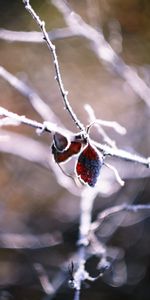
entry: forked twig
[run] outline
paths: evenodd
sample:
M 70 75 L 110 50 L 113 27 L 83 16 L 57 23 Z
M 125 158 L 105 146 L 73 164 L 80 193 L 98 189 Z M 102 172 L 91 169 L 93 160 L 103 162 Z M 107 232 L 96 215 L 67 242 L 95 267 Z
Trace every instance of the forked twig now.
M 45 22 L 41 20 L 32 7 L 31 8 L 30 1 L 28 0 L 23 0 L 23 2 L 25 5 L 26 10 L 29 12 L 40 28 L 43 34 L 44 39 L 46 43 L 52 54 L 54 66 L 55 67 L 56 77 L 55 77 L 58 83 L 59 88 L 63 99 L 66 110 L 68 111 L 71 117 L 75 123 L 77 127 L 81 130 L 85 132 L 85 130 L 84 125 L 80 122 L 69 103 L 67 95 L 68 95 L 68 93 L 64 88 L 64 87 L 60 71 L 60 69 L 56 52 L 56 50 L 55 46 L 51 41 L 45 28 Z
M 0 39 L 4 40 L 8 42 L 15 42 L 34 43 L 43 43 L 43 39 L 42 38 L 43 36 L 41 32 L 33 31 L 26 31 L 28 32 L 22 31 L 16 31 L 8 30 L 3 28 L 1 29 L 0 30 Z M 48 32 L 49 37 L 51 41 L 54 40 L 69 38 L 76 36 L 72 33 L 72 31 L 67 27 L 63 28 L 58 28 Z
M 53 5 L 62 13 L 67 24 L 70 29 L 75 34 L 81 35 L 87 39 L 91 42 L 92 49 L 95 53 L 100 61 L 113 69 L 120 77 L 124 79 L 136 94 L 144 100 L 148 107 L 150 107 L 150 89 L 144 81 L 139 76 L 136 70 L 130 66 L 126 64 L 122 58 L 115 52 L 107 41 L 104 36 L 102 30 L 97 30 L 85 22 L 81 17 L 81 16 L 74 12 L 68 5 L 67 1 L 61 0 L 52 0 Z
M 104 220 L 104 219 L 113 214 L 123 211 L 131 212 L 135 213 L 139 211 L 140 210 L 150 210 L 150 204 L 145 204 L 133 205 L 135 204 L 130 205 L 125 203 L 123 204 L 111 207 L 102 211 L 102 212 L 98 214 L 96 221 L 94 221 L 91 225 L 91 226 L 90 230 L 93 231 L 97 230 L 101 224 Z
M 0 66 L 0 76 L 5 80 L 14 88 L 18 91 L 24 96 L 27 97 L 27 98 L 36 112 L 41 116 L 43 120 L 50 120 L 58 124 L 60 124 L 60 122 L 59 120 L 54 113 L 50 108 L 38 94 L 33 88 L 29 87 L 26 83 L 19 79 L 11 73 L 7 71 L 4 67 Z
M 117 148 L 116 145 L 115 141 L 111 139 L 103 128 L 103 126 L 109 127 L 112 128 L 118 133 L 122 135 L 124 135 L 126 133 L 126 129 L 118 123 L 117 122 L 107 121 L 99 119 L 97 119 L 94 111 L 91 106 L 92 105 L 86 104 L 84 107 L 87 112 L 89 116 L 89 122 L 92 123 L 88 126 L 90 127 L 92 126 L 96 126 L 97 129 L 100 134 L 103 138 L 105 142 L 113 148 Z
M 18 122 L 16 125 L 20 123 L 30 126 L 34 128 L 46 131 L 51 133 L 52 132 L 57 132 L 62 133 L 62 131 L 64 135 L 70 133 L 71 136 L 72 134 L 72 138 L 75 137 L 72 133 L 65 129 L 62 130 L 62 128 L 51 122 L 47 122 L 41 123 L 25 117 L 26 116 L 21 116 L 15 113 L 13 113 L 9 111 L 2 107 L 0 107 L 0 116 L 7 117 L 13 120 Z M 133 162 L 136 162 L 141 164 L 144 165 L 149 168 L 150 166 L 150 157 L 146 158 L 136 155 L 130 153 L 121 149 L 116 148 L 114 149 L 106 145 L 103 145 L 92 140 L 92 143 L 101 151 L 106 155 L 108 155 L 112 156 Z

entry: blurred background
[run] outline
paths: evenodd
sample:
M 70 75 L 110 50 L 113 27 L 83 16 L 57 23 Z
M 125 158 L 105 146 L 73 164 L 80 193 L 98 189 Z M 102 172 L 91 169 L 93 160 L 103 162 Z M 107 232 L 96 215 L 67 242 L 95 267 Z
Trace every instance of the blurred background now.
M 66 188 L 59 183 L 58 177 L 62 173 L 54 173 L 54 169 L 58 168 L 52 160 L 50 149 L 52 138 L 48 133 L 38 136 L 34 129 L 25 125 L 6 127 L 7 131 L 2 130 L 0 136 L 5 136 L 0 141 L 0 252 L 0 300 L 13 299 L 17 300 L 34 299 L 73 299 L 73 291 L 69 289 L 65 277 L 70 261 L 76 250 L 80 211 L 80 200 L 78 188 Z M 78 117 L 86 126 L 89 122 L 89 117 L 83 106 L 87 103 L 91 105 L 98 119 L 116 121 L 126 128 L 127 132 L 125 136 L 119 135 L 110 128 L 106 129 L 107 135 L 114 140 L 119 148 L 148 157 L 150 148 L 149 127 L 149 108 L 143 100 L 137 96 L 124 80 L 119 77 L 110 67 L 104 65 L 96 56 L 92 50 L 90 42 L 84 38 L 78 37 L 71 37 L 54 41 L 56 48 L 65 87 L 69 92 L 69 100 Z M 95 282 L 85 285 L 82 290 L 81 299 L 135 299 L 149 299 L 150 291 L 150 220 L 148 212 L 125 215 L 121 213 L 107 219 L 97 232 L 98 239 L 107 245 L 110 259 L 112 263 L 111 268 L 105 272 L 103 277 Z M 144 0 L 87 0 L 77 1 L 68 1 L 71 7 L 88 23 L 95 28 L 103 31 L 105 37 L 117 54 L 121 56 L 126 63 L 136 70 L 146 84 L 150 86 L 150 0 Z M 77 129 L 64 108 L 56 80 L 51 56 L 45 44 L 35 43 L 8 42 L 0 39 L 0 64 L 8 71 L 34 89 L 57 116 L 64 126 L 75 133 Z M 102 188 L 95 201 L 93 212 L 93 221 L 100 211 L 111 206 L 123 203 L 145 204 L 149 202 L 150 190 L 149 173 L 144 166 L 113 158 L 109 160 L 118 170 L 126 185 L 122 188 L 116 183 L 110 170 L 104 167 L 102 171 Z M 21 0 L 0 0 L 0 28 L 17 31 L 38 31 L 37 26 L 25 9 Z M 41 122 L 41 118 L 31 105 L 27 98 L 22 95 L 11 86 L 4 79 L 0 77 L 0 105 L 11 111 Z M 34 0 L 30 2 L 36 11 L 46 23 L 46 29 L 49 31 L 66 26 L 64 18 L 48 0 Z M 46 278 L 55 282 L 57 290 L 54 296 L 46 296 L 41 283 L 41 274 L 45 274 Z M 99 273 L 96 269 L 99 259 L 96 255 L 90 255 L 86 265 L 92 277 Z M 39 153 L 39 160 L 22 158 L 22 149 L 29 154 Z M 103 139 L 93 127 L 90 133 L 92 137 L 103 144 Z M 73 171 L 74 158 L 67 167 L 69 171 Z

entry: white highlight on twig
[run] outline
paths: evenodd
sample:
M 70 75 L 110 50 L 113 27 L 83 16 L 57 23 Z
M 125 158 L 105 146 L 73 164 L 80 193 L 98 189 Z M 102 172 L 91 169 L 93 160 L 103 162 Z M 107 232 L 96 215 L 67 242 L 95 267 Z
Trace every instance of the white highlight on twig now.
M 33 31 L 23 32 L 25 31 L 15 31 L 4 29 L 0 29 L 0 39 L 11 42 L 16 42 L 35 43 L 43 43 L 43 36 L 41 32 Z M 67 38 L 72 37 L 74 36 L 69 28 L 65 27 L 66 28 L 58 28 L 53 30 L 49 32 L 48 33 L 50 40 L 64 39 Z
M 126 129 L 118 123 L 113 121 L 107 121 L 99 119 L 96 118 L 95 113 L 93 109 L 90 104 L 85 104 L 84 107 L 87 112 L 89 116 L 89 121 L 92 123 L 88 125 L 90 126 L 88 127 L 96 126 L 96 129 L 97 127 L 99 133 L 103 136 L 104 141 L 111 146 L 111 147 L 116 148 L 116 146 L 115 141 L 110 138 L 106 132 L 102 127 L 108 127 L 112 128 L 118 133 L 122 135 L 126 134 Z
M 124 62 L 122 58 L 114 51 L 110 45 L 106 40 L 101 30 L 97 30 L 91 26 L 86 23 L 78 14 L 72 11 L 66 1 L 60 0 L 52 0 L 53 5 L 62 13 L 67 24 L 70 29 L 75 35 L 78 34 L 83 36 L 83 37 L 88 39 L 91 43 L 92 50 L 95 52 L 100 61 L 112 68 L 120 77 L 124 79 L 136 94 L 144 100 L 146 104 L 150 107 L 150 88 L 146 84 L 139 76 L 135 70 Z
M 150 204 L 142 204 L 136 205 L 132 204 L 132 205 L 125 203 L 123 204 L 114 206 L 104 210 L 100 213 L 98 214 L 97 218 L 91 225 L 91 231 L 94 231 L 98 229 L 98 228 L 104 220 L 104 219 L 113 214 L 123 211 L 131 212 L 135 213 L 141 210 L 150 210 Z
M 122 186 L 124 186 L 125 183 L 121 178 L 116 168 L 113 166 L 107 163 L 104 164 L 108 167 L 108 168 L 112 170 L 118 183 Z
M 53 60 L 54 65 L 56 74 L 56 78 L 64 103 L 66 109 L 76 125 L 79 129 L 85 131 L 84 125 L 80 122 L 69 103 L 67 95 L 68 93 L 64 88 L 64 87 L 60 71 L 60 69 L 56 52 L 55 46 L 51 41 L 45 28 L 45 22 L 41 20 L 32 7 L 31 8 L 30 1 L 28 0 L 23 0 L 23 2 L 25 5 L 26 10 L 29 12 L 40 28 L 43 34 L 44 40 L 45 40 L 48 47 L 52 54 Z
M 49 120 L 57 122 L 57 124 L 60 124 L 60 122 L 56 116 L 50 108 L 38 94 L 34 90 L 21 80 L 16 77 L 6 70 L 4 67 L 0 66 L 0 76 L 9 83 L 9 84 L 23 95 L 28 98 L 28 99 L 35 110 L 42 118 L 43 119 L 48 121 Z

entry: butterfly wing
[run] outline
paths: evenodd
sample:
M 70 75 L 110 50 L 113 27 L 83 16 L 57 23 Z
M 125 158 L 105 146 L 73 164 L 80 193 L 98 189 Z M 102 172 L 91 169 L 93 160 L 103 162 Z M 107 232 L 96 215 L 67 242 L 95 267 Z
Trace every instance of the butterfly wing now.
M 99 177 L 100 170 L 102 166 L 103 162 L 103 160 L 98 151 L 94 147 L 89 144 L 84 148 L 84 149 L 79 156 L 76 166 L 76 172 L 79 177 L 83 182 L 88 184 L 89 186 L 94 187 L 97 181 L 98 175 Z

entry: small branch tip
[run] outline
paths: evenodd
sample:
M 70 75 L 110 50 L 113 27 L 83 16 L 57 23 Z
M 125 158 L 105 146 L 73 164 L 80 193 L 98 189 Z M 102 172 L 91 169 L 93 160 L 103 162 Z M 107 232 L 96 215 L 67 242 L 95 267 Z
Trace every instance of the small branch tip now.
M 147 161 L 148 159 L 148 168 L 150 168 L 150 157 L 148 157 Z

